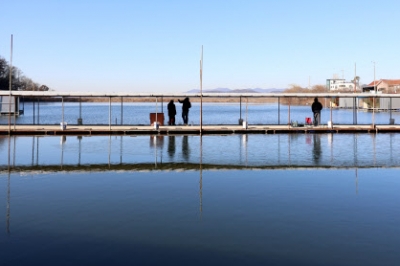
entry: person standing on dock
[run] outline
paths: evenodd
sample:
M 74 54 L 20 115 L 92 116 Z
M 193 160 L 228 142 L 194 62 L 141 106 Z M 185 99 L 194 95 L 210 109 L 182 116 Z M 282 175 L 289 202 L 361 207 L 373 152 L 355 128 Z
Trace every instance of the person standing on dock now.
M 189 108 L 191 108 L 191 104 L 188 97 L 187 97 L 182 101 L 178 99 L 179 103 L 182 103 L 182 116 L 184 124 L 184 125 L 188 125 L 188 118 Z
M 171 99 L 167 107 L 168 109 L 168 114 L 169 118 L 168 125 L 175 125 L 175 121 L 176 109 L 173 99 L 172 101 Z
M 318 126 L 320 123 L 320 115 L 321 111 L 323 108 L 322 104 L 319 102 L 317 97 L 315 97 L 312 106 L 311 106 L 313 114 L 314 114 L 314 118 L 313 123 L 314 121 L 314 126 Z

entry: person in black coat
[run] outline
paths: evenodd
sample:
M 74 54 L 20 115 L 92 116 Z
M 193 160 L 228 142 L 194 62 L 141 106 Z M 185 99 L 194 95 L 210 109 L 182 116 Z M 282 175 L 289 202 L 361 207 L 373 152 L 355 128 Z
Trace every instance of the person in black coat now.
M 172 101 L 171 99 L 167 107 L 168 109 L 168 114 L 169 118 L 168 125 L 175 125 L 175 121 L 176 109 L 173 99 Z
M 314 125 L 314 126 L 318 126 L 320 123 L 320 115 L 321 111 L 323 108 L 322 104 L 319 102 L 317 97 L 316 97 L 311 107 L 312 111 L 314 115 L 314 121 L 313 119 Z
M 191 104 L 188 97 L 187 97 L 182 101 L 178 99 L 179 103 L 182 103 L 182 116 L 184 124 L 187 125 L 188 123 L 189 118 L 188 120 L 189 107 L 190 108 L 191 108 Z

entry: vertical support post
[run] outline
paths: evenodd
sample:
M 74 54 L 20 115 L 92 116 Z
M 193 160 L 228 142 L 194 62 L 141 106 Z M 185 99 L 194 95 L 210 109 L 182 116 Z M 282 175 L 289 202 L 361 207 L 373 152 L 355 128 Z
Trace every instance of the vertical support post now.
M 280 125 L 280 97 L 278 97 L 278 125 Z
M 40 119 L 39 121 L 40 117 L 40 107 L 39 96 L 37 99 L 38 108 L 37 109 L 38 114 L 37 117 L 37 123 L 39 126 L 40 122 Z
M 33 99 L 32 103 L 33 111 L 32 110 L 33 116 L 33 122 L 32 120 L 34 126 L 35 124 L 35 111 L 36 113 L 35 108 L 35 102 Z
M 288 127 L 290 128 L 291 123 L 290 118 L 290 102 L 291 98 L 289 96 L 288 101 Z
M 79 98 L 79 112 L 78 125 L 82 125 L 82 106 L 81 95 Z
M 13 46 L 13 35 L 11 35 L 11 39 L 10 54 L 10 58 L 9 75 L 9 111 L 8 115 L 9 115 L 8 119 L 9 131 L 9 136 L 11 133 L 11 99 L 12 81 L 12 68 L 13 70 L 12 64 Z M 14 99 L 14 105 L 16 104 Z
M 82 118 L 82 105 L 81 98 L 80 96 L 79 109 L 79 118 Z
M 202 44 L 201 51 L 200 68 L 200 135 L 202 135 L 202 127 L 203 125 L 202 114 L 203 116 L 202 111 L 203 111 L 202 108 L 202 82 L 203 64 L 203 46 Z
M 111 130 L 111 97 L 109 97 L 109 130 Z
M 356 103 L 356 111 L 355 116 L 356 120 L 356 124 L 358 124 L 358 113 L 359 103 L 359 99 L 357 98 L 355 99 Z
M 332 113 L 332 98 L 330 98 L 330 103 L 331 101 L 330 108 L 330 114 L 331 128 L 333 128 L 333 124 Z
M 155 124 L 158 124 L 158 99 L 156 96 L 156 115 Z
M 63 122 L 62 126 L 64 123 L 64 99 L 63 101 L 64 97 L 62 95 L 62 124 Z
M 353 101 L 353 125 L 355 125 L 355 111 L 356 99 L 354 96 Z
M 372 126 L 375 127 L 375 97 L 373 97 L 373 113 L 372 122 Z
M 240 96 L 240 120 L 242 120 L 242 96 Z
M 121 120 L 120 124 L 123 125 L 123 98 L 121 95 L 121 117 L 120 122 Z
M 246 130 L 248 126 L 248 97 L 246 97 Z
M 390 112 L 389 110 L 390 116 L 390 123 L 392 120 L 392 99 L 390 96 L 389 106 Z

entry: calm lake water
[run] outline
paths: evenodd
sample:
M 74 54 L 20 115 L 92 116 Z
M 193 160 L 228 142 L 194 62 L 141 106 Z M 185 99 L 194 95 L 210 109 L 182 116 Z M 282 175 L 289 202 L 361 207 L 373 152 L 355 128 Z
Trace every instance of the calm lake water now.
M 0 137 L 0 207 L 1 211 L 0 251 L 1 265 L 400 265 L 400 255 L 397 251 L 400 241 L 400 214 L 398 210 L 400 183 L 399 173 L 400 143 L 398 134 L 279 134 L 271 135 L 186 136 L 36 137 Z
M 284 105 L 279 106 L 275 103 L 257 104 L 249 104 L 246 108 L 246 103 L 242 101 L 242 109 L 239 103 L 203 103 L 203 124 L 238 124 L 239 117 L 251 124 L 286 124 L 291 121 L 297 121 L 300 123 L 304 123 L 306 117 L 312 117 L 311 106 L 290 106 L 290 119 L 289 116 L 289 107 Z M 92 125 L 95 124 L 109 124 L 110 120 L 112 124 L 135 125 L 150 125 L 149 113 L 154 112 L 164 112 L 165 116 L 165 121 L 167 121 L 167 104 L 143 103 L 124 103 L 122 107 L 120 103 L 112 103 L 111 114 L 109 111 L 109 103 L 82 103 L 80 110 L 79 103 L 64 103 L 64 120 L 69 124 L 76 124 L 79 117 L 81 117 L 84 124 Z M 330 108 L 323 108 L 321 116 L 321 123 L 327 124 L 327 120 L 337 124 L 377 124 L 389 124 L 390 118 L 393 118 L 396 124 L 400 121 L 400 112 L 380 112 L 374 113 L 360 110 L 356 112 L 357 116 L 354 118 L 352 109 L 332 109 L 332 119 Z M 24 103 L 24 115 L 17 117 L 15 123 L 18 124 L 58 124 L 63 120 L 62 103 L 34 103 Z M 200 124 L 200 103 L 193 103 L 189 113 L 189 123 Z M 178 124 L 182 124 L 181 111 L 181 104 L 176 103 L 177 113 L 176 120 Z M 4 116 L 0 116 L 0 124 L 8 124 L 8 117 Z

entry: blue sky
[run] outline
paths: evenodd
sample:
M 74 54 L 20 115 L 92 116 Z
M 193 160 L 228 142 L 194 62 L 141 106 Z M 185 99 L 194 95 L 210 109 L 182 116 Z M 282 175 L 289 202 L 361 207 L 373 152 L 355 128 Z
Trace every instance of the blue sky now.
M 221 87 L 234 89 L 255 88 L 285 88 L 292 84 L 303 86 L 323 84 L 335 74 L 348 80 L 354 78 L 354 65 L 357 64 L 357 74 L 363 83 L 372 82 L 374 75 L 374 65 L 372 61 L 376 62 L 376 78 L 400 79 L 400 37 L 398 33 L 400 22 L 400 1 L 313 0 L 240 0 L 181 1 L 175 0 L 110 1 L 98 0 L 46 0 L 5 0 L 1 2 L 0 31 L 0 55 L 10 61 L 10 35 L 14 36 L 13 64 L 23 71 L 26 76 L 57 91 L 88 91 L 154 93 L 178 93 L 199 88 L 199 63 L 202 44 L 204 48 L 203 90 Z

